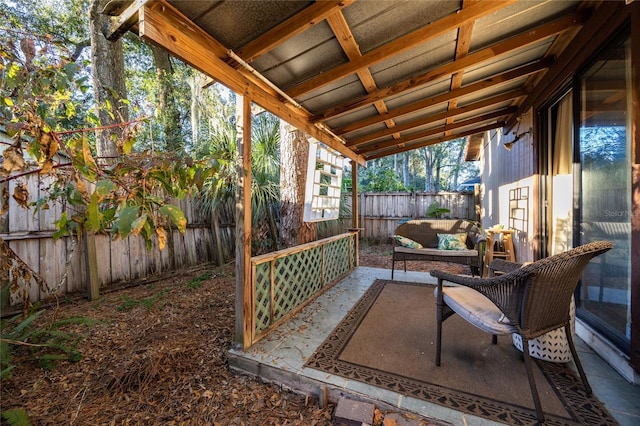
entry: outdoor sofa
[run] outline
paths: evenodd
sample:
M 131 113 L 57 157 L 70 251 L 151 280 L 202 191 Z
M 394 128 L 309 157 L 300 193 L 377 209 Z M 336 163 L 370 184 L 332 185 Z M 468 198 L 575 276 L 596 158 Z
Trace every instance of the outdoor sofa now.
M 480 275 L 483 267 L 483 251 L 486 238 L 480 228 L 472 222 L 459 219 L 421 219 L 417 220 L 410 220 L 400 224 L 395 230 L 393 238 L 392 278 L 393 280 L 396 261 L 404 261 L 404 269 L 406 273 L 406 261 L 416 260 L 423 261 L 436 261 L 467 265 L 471 268 L 472 275 Z

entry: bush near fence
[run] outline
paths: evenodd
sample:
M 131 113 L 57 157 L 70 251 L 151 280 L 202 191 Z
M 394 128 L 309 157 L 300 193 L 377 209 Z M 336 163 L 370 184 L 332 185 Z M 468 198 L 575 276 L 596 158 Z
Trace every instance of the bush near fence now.
M 73 241 L 67 237 L 63 237 L 54 242 L 55 223 L 63 212 L 63 206 L 59 204 L 38 212 L 20 207 L 13 198 L 5 200 L 0 199 L 0 211 L 5 209 L 4 202 L 8 202 L 8 208 L 0 218 L 0 237 L 19 258 L 52 289 L 56 296 L 71 294 L 88 294 L 90 290 L 89 264 L 97 264 L 97 281 L 93 285 L 101 291 L 132 281 L 144 280 L 173 271 L 210 262 L 233 259 L 235 243 L 233 225 L 226 214 L 220 217 L 221 224 L 213 224 L 210 217 L 201 213 L 194 199 L 173 200 L 172 204 L 177 205 L 185 215 L 188 225 L 184 235 L 174 229 L 167 233 L 167 247 L 161 251 L 155 243 L 151 250 L 147 250 L 143 238 L 136 236 L 114 240 L 107 234 L 95 234 L 95 257 L 89 254 L 94 250 L 88 250 L 86 237 Z M 26 186 L 32 200 L 40 199 L 51 178 L 34 174 L 21 177 L 19 182 Z M 0 303 L 4 311 L 10 306 L 18 308 L 22 301 L 17 295 L 23 291 L 5 291 L 9 279 L 7 271 L 1 271 L 0 282 L 3 288 Z M 41 289 L 33 279 L 24 285 L 32 303 L 47 300 L 52 294 Z M 17 181 L 10 181 L 2 184 L 8 192 L 12 194 Z M 68 262 L 69 268 L 64 270 Z

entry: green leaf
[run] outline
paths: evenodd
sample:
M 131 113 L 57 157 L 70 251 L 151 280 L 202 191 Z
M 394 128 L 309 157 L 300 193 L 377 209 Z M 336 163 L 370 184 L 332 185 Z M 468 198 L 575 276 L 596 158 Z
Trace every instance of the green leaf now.
M 132 223 L 137 219 L 138 215 L 138 208 L 133 206 L 125 206 L 120 212 L 115 222 L 113 227 L 115 232 L 119 234 L 122 239 L 127 238 L 131 231 L 132 227 Z
M 102 215 L 103 215 L 102 219 L 104 224 L 110 223 L 113 219 L 115 216 L 117 209 L 114 207 L 107 209 L 103 211 Z
M 23 409 L 12 409 L 10 410 L 2 411 L 2 418 L 7 421 L 10 426 L 31 426 L 30 420 L 25 410 Z
M 55 241 L 64 236 L 68 235 L 68 217 L 66 212 L 62 212 L 62 213 L 59 220 L 55 222 L 55 223 L 57 230 L 53 235 L 54 242 Z
M 182 233 L 186 232 L 186 227 L 187 223 L 186 219 L 183 213 L 176 205 L 166 204 L 160 208 L 160 213 L 169 217 L 172 222 L 178 229 Z
M 128 137 L 125 141 L 123 147 L 123 151 L 126 155 L 130 154 L 134 145 L 136 141 L 134 137 Z
M 100 230 L 102 215 L 99 210 L 98 200 L 98 196 L 97 191 L 92 194 L 90 203 L 87 207 L 87 212 L 86 227 L 88 231 L 96 232 Z
M 147 221 L 147 215 L 143 214 L 135 220 L 132 224 L 131 229 L 132 227 L 131 232 L 133 235 L 137 235 L 140 233 Z
M 117 188 L 115 183 L 114 183 L 110 180 L 101 180 L 96 183 L 96 188 L 95 192 L 99 195 L 101 196 L 105 196 L 111 194 Z

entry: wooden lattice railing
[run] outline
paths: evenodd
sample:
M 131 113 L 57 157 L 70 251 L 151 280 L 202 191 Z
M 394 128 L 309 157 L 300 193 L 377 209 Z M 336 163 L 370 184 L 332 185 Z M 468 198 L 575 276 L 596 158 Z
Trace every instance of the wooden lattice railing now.
M 251 327 L 244 328 L 251 330 L 251 345 L 263 337 L 271 330 L 290 317 L 340 279 L 347 275 L 356 265 L 357 232 L 349 232 L 310 243 L 251 258 L 251 272 L 252 290 L 251 311 L 246 319 L 252 321 Z

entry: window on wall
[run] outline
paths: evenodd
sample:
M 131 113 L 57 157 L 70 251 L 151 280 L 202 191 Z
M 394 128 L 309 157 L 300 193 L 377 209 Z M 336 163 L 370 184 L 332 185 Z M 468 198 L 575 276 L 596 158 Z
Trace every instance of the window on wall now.
M 579 188 L 579 203 L 575 223 L 580 231 L 575 237 L 580 245 L 595 240 L 609 240 L 614 244 L 613 249 L 591 261 L 582 279 L 578 303 L 580 316 L 592 326 L 608 337 L 628 354 L 631 334 L 631 142 L 631 39 L 627 36 L 607 49 L 579 78 L 579 120 L 577 148 L 580 171 L 576 177 Z
M 339 214 L 344 157 L 319 142 L 310 144 L 305 196 L 304 215 L 304 221 L 309 222 L 313 222 L 338 219 Z

